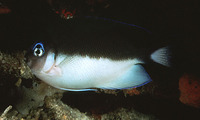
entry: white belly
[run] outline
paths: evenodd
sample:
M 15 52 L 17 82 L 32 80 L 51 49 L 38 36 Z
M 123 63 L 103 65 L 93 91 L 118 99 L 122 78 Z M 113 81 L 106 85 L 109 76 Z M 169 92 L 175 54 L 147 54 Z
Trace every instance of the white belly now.
M 142 62 L 136 59 L 131 59 L 120 61 L 115 61 L 105 58 L 98 58 L 100 59 L 95 58 L 91 58 L 87 56 L 86 57 L 78 56 L 66 56 L 64 60 L 57 65 L 56 68 L 58 68 L 60 72 L 59 74 L 42 74 L 38 75 L 39 78 L 50 84 L 55 87 L 68 89 L 73 88 L 77 89 L 84 88 L 100 88 L 104 87 L 105 84 L 107 84 L 111 83 L 120 78 L 124 75 L 129 71 L 130 71 L 135 64 L 142 63 Z

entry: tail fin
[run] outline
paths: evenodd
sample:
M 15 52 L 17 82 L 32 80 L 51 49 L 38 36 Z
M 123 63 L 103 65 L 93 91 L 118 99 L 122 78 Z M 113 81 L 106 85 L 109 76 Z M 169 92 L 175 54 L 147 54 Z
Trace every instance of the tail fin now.
M 170 47 L 164 47 L 162 48 L 161 48 L 157 50 L 151 54 L 151 59 L 155 62 L 163 65 L 169 67 L 171 66 L 171 61 L 170 63 L 171 58 L 171 54 L 169 48 Z

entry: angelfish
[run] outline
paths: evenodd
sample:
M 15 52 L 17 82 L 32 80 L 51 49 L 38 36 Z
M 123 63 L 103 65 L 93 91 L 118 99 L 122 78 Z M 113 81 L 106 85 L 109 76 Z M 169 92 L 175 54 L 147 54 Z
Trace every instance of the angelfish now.
M 134 41 L 133 38 L 122 39 L 126 37 L 130 32 L 134 37 L 134 31 L 138 31 L 133 28 L 133 34 L 130 30 L 132 26 L 114 22 L 115 25 L 120 24 L 122 27 L 115 26 L 115 28 L 109 27 L 100 27 L 96 31 L 95 25 L 92 26 L 95 22 L 94 23 L 89 20 L 89 22 L 81 23 L 77 25 L 73 26 L 73 22 L 68 26 L 69 31 L 73 31 L 75 35 L 68 35 L 68 39 L 62 39 L 62 44 L 58 44 L 57 47 L 48 46 L 45 42 L 38 42 L 34 43 L 31 49 L 31 54 L 28 58 L 28 64 L 31 69 L 33 74 L 38 78 L 42 80 L 52 86 L 59 89 L 73 91 L 85 91 L 96 90 L 96 88 L 105 89 L 125 89 L 137 87 L 144 85 L 152 81 L 148 73 L 147 73 L 142 65 L 146 63 L 145 60 L 146 59 L 150 60 L 165 66 L 170 66 L 168 51 L 169 53 L 168 47 L 163 47 L 154 51 L 149 54 L 149 52 L 140 52 L 137 54 L 130 55 L 125 53 L 131 52 L 130 54 L 134 53 L 134 48 L 129 41 Z M 128 32 L 124 32 L 120 34 L 122 28 L 128 26 Z M 104 29 L 103 34 L 106 36 L 98 35 L 102 34 L 102 29 Z M 59 43 L 59 38 L 56 42 L 54 43 Z M 84 33 L 79 34 L 81 30 Z M 113 48 L 109 45 L 112 45 L 116 48 Z M 114 56 L 121 56 L 118 58 L 112 56 Z M 109 29 L 107 32 L 104 31 Z M 112 32 L 108 32 L 112 30 Z M 99 40 L 101 41 L 94 41 Z

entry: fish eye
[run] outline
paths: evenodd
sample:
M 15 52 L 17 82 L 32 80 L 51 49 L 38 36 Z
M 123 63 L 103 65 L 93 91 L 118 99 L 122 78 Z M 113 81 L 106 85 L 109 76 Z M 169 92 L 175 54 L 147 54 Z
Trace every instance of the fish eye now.
M 42 43 L 36 43 L 34 47 L 33 48 L 33 52 L 34 56 L 41 57 L 45 52 L 44 48 Z
M 34 53 L 34 55 L 39 57 L 43 55 L 44 53 L 42 49 L 40 48 L 35 48 Z

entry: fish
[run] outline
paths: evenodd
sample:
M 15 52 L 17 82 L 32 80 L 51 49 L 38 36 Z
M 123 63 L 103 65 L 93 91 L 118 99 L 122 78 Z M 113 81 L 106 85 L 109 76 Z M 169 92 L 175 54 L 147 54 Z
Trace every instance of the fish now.
M 32 46 L 29 53 L 27 63 L 34 75 L 38 78 L 50 85 L 61 90 L 74 91 L 95 91 L 98 89 L 104 89 L 119 90 L 133 88 L 142 86 L 152 81 L 151 78 L 143 66 L 145 64 L 149 61 L 152 61 L 161 65 L 169 67 L 170 63 L 169 47 L 167 46 L 162 47 L 155 50 L 151 50 L 148 48 L 149 42 L 149 36 L 151 33 L 146 29 L 139 26 L 109 19 L 86 17 L 82 19 L 69 19 L 65 25 L 60 26 L 60 28 L 55 30 L 54 34 L 46 40 L 35 42 Z

